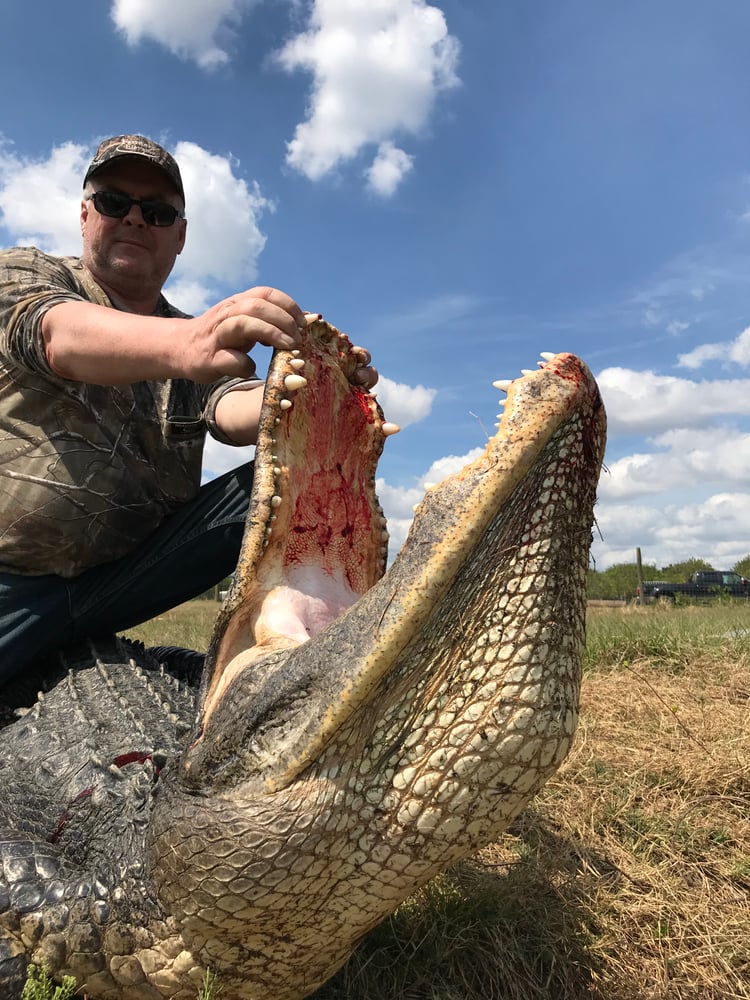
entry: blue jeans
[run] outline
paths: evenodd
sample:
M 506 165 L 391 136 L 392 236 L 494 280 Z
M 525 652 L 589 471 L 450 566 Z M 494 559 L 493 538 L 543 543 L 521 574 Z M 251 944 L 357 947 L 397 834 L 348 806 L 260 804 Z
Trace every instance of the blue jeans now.
M 203 486 L 196 497 L 168 519 L 133 553 L 68 579 L 54 575 L 34 576 L 0 573 L 0 685 L 38 659 L 87 636 L 105 636 L 128 629 L 210 589 L 234 570 L 241 544 L 253 475 L 252 461 Z

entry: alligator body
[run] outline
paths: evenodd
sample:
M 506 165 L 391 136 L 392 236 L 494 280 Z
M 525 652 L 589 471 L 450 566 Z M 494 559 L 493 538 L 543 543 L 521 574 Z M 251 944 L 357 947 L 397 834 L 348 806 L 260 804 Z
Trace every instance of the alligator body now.
M 301 352 L 277 352 L 271 364 L 256 460 L 256 481 L 235 583 L 219 615 L 198 688 L 147 659 L 118 649 L 68 653 L 43 695 L 0 733 L 0 996 L 18 997 L 28 960 L 77 978 L 91 1000 L 194 1000 L 205 969 L 218 973 L 225 1000 L 290 1000 L 307 996 L 340 967 L 363 936 L 432 875 L 498 837 L 560 763 L 571 745 L 576 723 L 585 615 L 585 584 L 596 488 L 604 446 L 605 417 L 596 386 L 587 368 L 572 355 L 549 356 L 540 369 L 512 382 L 498 432 L 479 459 L 425 494 L 402 552 L 384 576 L 386 527 L 373 490 L 376 464 L 388 427 L 374 399 L 348 381 L 359 359 L 347 339 L 323 322 L 312 322 Z

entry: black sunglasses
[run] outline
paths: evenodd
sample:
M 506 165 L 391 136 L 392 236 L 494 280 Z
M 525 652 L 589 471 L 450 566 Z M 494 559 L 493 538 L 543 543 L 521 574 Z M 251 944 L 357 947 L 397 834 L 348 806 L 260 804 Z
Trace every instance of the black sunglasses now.
M 173 225 L 177 218 L 184 218 L 184 213 L 168 203 L 159 200 L 145 199 L 141 200 L 132 198 L 124 193 L 111 191 L 97 191 L 89 196 L 97 211 L 103 216 L 121 219 L 126 217 L 133 205 L 139 206 L 145 223 L 152 226 L 165 227 Z

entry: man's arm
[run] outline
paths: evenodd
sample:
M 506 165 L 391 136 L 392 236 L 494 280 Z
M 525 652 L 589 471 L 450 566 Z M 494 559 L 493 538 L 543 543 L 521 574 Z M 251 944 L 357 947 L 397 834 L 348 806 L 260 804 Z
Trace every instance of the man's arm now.
M 254 372 L 254 364 L 246 355 L 258 343 L 281 349 L 292 349 L 306 324 L 305 315 L 290 297 L 277 289 L 262 287 L 243 292 L 222 301 L 199 316 L 191 319 L 144 316 L 112 309 L 89 302 L 61 302 L 49 308 L 42 319 L 42 333 L 48 363 L 57 374 L 67 379 L 104 385 L 121 385 L 143 380 L 186 378 L 198 383 L 207 383 L 223 376 L 250 377 Z
M 226 391 L 217 402 L 214 411 L 214 421 L 217 427 L 227 439 L 237 445 L 252 445 L 256 443 L 264 390 L 264 383 L 259 383 Z

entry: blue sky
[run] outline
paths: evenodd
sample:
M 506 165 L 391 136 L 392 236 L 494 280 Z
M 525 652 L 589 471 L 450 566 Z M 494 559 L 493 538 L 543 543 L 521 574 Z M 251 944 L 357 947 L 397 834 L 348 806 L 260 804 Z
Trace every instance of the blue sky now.
M 181 160 L 188 202 L 188 243 L 166 291 L 174 304 L 194 313 L 240 288 L 269 283 L 283 289 L 370 349 L 383 377 L 378 395 L 388 417 L 404 429 L 387 443 L 378 485 L 397 548 L 424 486 L 463 465 L 493 430 L 498 398 L 490 382 L 535 365 L 539 351 L 573 351 L 585 359 L 599 379 L 611 423 L 593 554 L 598 568 L 634 559 L 636 546 L 658 567 L 698 555 L 723 569 L 750 553 L 750 65 L 750 6 L 744 1 L 651 0 L 617 4 L 591 0 L 303 0 L 82 0 L 75 4 L 5 0 L 0 45 L 0 81 L 5 98 L 0 123 L 0 243 L 33 243 L 53 252 L 77 253 L 80 177 L 101 137 L 139 131 L 163 142 Z M 242 455 L 209 445 L 206 456 L 207 477 L 243 459 Z

